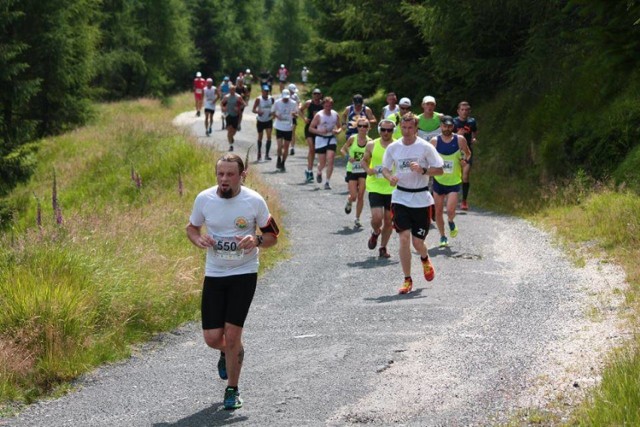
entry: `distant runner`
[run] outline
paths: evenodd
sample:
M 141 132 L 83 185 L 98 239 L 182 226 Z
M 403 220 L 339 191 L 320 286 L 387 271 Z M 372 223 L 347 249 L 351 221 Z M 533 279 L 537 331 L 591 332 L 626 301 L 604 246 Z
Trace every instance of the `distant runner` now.
M 478 143 L 477 138 L 477 125 L 476 120 L 472 117 L 470 115 L 471 108 L 469 102 L 463 101 L 459 103 L 457 112 L 459 117 L 454 118 L 454 132 L 465 137 L 471 153 L 473 153 L 473 146 Z M 463 165 L 462 186 L 462 195 L 461 210 L 468 210 L 468 203 L 467 201 L 470 185 L 469 179 L 473 158 L 471 158 Z
M 206 86 L 204 89 L 204 103 L 205 119 L 205 130 L 206 136 L 210 136 L 212 132 L 213 121 L 215 110 L 215 106 L 218 96 L 217 90 L 215 86 L 213 86 L 213 82 L 212 78 L 207 78 L 206 82 Z
M 234 85 L 229 85 L 229 93 L 221 100 L 221 109 L 226 115 L 227 138 L 229 145 L 229 151 L 234 151 L 234 139 L 237 129 L 241 112 L 244 109 L 245 105 L 244 101 L 241 96 L 236 93 Z
M 186 230 L 187 237 L 196 247 L 207 250 L 205 273 L 201 302 L 202 329 L 205 342 L 208 346 L 221 352 L 217 367 L 220 378 L 228 380 L 222 404 L 226 410 L 240 409 L 243 404 L 238 387 L 239 379 L 244 359 L 242 336 L 244 326 L 254 294 L 257 282 L 259 248 L 267 248 L 276 244 L 279 230 L 262 196 L 241 184 L 246 175 L 245 165 L 239 156 L 230 153 L 224 155 L 216 164 L 217 185 L 203 191 L 196 197 Z M 262 234 L 256 233 L 258 227 Z
M 281 98 L 276 101 L 272 111 L 272 117 L 275 118 L 274 126 L 276 131 L 277 149 L 277 159 L 276 168 L 282 172 L 286 172 L 285 162 L 287 161 L 289 147 L 292 137 L 293 120 L 297 117 L 298 111 L 297 103 L 291 100 L 291 95 L 289 89 L 283 89 Z
M 198 71 L 194 80 L 193 84 L 195 101 L 196 111 L 196 117 L 200 117 L 203 103 L 203 99 L 204 87 L 206 86 L 206 82 L 204 78 L 202 78 L 202 73 Z
M 399 254 L 405 280 L 399 290 L 400 295 L 411 292 L 413 285 L 411 274 L 411 245 L 420 254 L 424 276 L 427 281 L 432 281 L 435 276 L 435 270 L 429 257 L 427 247 L 424 241 L 429 231 L 430 213 L 434 202 L 428 188 L 429 176 L 441 175 L 443 171 L 443 161 L 431 144 L 417 136 L 418 118 L 411 113 L 406 113 L 401 120 L 402 138 L 390 144 L 384 154 L 382 173 L 392 186 L 396 187 L 392 194 L 392 211 L 395 229 L 398 233 L 400 242 Z
M 393 92 L 389 92 L 386 97 L 387 105 L 383 107 L 381 114 L 381 119 L 386 119 L 392 116 L 400 111 L 397 102 L 397 95 Z
M 323 110 L 317 113 L 312 120 L 309 128 L 312 133 L 316 135 L 315 140 L 315 152 L 318 157 L 318 170 L 316 178 L 317 183 L 322 183 L 323 179 L 323 171 L 326 165 L 326 180 L 324 186 L 325 190 L 331 190 L 330 180 L 333 172 L 335 155 L 337 148 L 337 136 L 342 130 L 342 125 L 338 113 L 332 109 L 333 105 L 333 99 L 329 96 L 324 98 L 323 103 Z
M 362 160 L 362 164 L 367 174 L 366 184 L 371 212 L 371 222 L 372 232 L 368 242 L 368 247 L 371 251 L 376 248 L 379 236 L 381 239 L 379 251 L 379 258 L 390 258 L 387 248 L 393 229 L 391 209 L 391 198 L 394 188 L 382 174 L 383 157 L 387 148 L 393 141 L 392 136 L 396 123 L 390 119 L 382 119 L 378 126 L 379 138 L 368 143 Z
M 428 141 L 441 133 L 440 124 L 441 113 L 435 112 L 436 102 L 434 96 L 425 96 L 422 101 L 422 105 L 423 113 L 418 116 L 419 121 L 418 128 L 418 136 Z
M 230 80 L 228 76 L 225 76 L 220 84 L 218 88 L 218 98 L 222 100 L 229 92 L 229 89 L 231 85 Z M 221 115 L 222 125 L 222 126 L 223 131 L 226 127 L 226 118 L 227 116 L 226 111 L 222 111 Z
M 357 94 L 352 97 L 353 104 L 352 104 L 344 109 L 342 116 L 343 123 L 345 123 L 346 131 L 345 137 L 348 138 L 352 135 L 357 133 L 356 122 L 356 118 L 363 117 L 367 119 L 372 127 L 377 121 L 370 108 L 364 104 L 364 100 L 363 95 Z
M 298 90 L 295 84 L 291 83 L 293 84 L 289 84 L 288 88 L 290 92 L 291 102 L 295 102 L 298 112 L 299 113 L 300 104 L 300 100 Z M 290 148 L 290 155 L 295 155 L 295 148 L 297 136 L 296 137 L 297 119 L 297 114 L 292 121 L 292 138 Z
M 305 138 L 308 146 L 307 163 L 307 170 L 305 170 L 305 178 L 307 183 L 311 183 L 314 181 L 313 172 L 315 153 L 315 135 L 310 130 L 310 123 L 317 112 L 323 110 L 322 93 L 319 88 L 315 88 L 312 92 L 312 99 L 306 101 L 300 108 L 300 113 L 306 123 L 304 128 Z
M 281 64 L 279 69 L 278 70 L 277 75 L 279 83 L 279 87 L 281 92 L 285 89 L 285 86 L 288 80 L 289 72 L 286 68 L 284 64 Z
M 256 125 L 258 134 L 257 149 L 257 160 L 261 161 L 262 144 L 263 134 L 266 130 L 265 161 L 271 160 L 269 153 L 272 141 L 271 140 L 273 124 L 272 115 L 272 111 L 274 100 L 269 94 L 269 88 L 266 84 L 261 87 L 261 96 L 255 99 L 252 111 L 256 114 Z
M 348 189 L 349 193 L 345 207 L 345 213 L 350 214 L 352 210 L 352 203 L 356 201 L 356 217 L 354 223 L 356 228 L 361 228 L 362 226 L 360 219 L 364 204 L 364 195 L 366 188 L 366 180 L 367 174 L 362 164 L 362 160 L 364 156 L 365 150 L 370 139 L 367 135 L 369 128 L 369 121 L 363 117 L 357 118 L 357 124 L 358 134 L 350 136 L 341 149 L 341 153 L 346 156 L 348 153 L 348 159 L 346 168 Z
M 435 214 L 437 227 L 440 233 L 440 247 L 445 247 L 449 244 L 445 234 L 444 219 L 444 205 L 446 199 L 446 207 L 450 236 L 454 238 L 458 235 L 459 230 L 454 221 L 455 217 L 459 191 L 462 180 L 462 167 L 471 157 L 471 153 L 464 138 L 453 133 L 454 121 L 451 116 L 445 115 L 441 117 L 442 134 L 431 139 L 431 143 L 436 149 L 444 161 L 443 174 L 434 177 L 433 188 L 433 194 L 435 201 Z

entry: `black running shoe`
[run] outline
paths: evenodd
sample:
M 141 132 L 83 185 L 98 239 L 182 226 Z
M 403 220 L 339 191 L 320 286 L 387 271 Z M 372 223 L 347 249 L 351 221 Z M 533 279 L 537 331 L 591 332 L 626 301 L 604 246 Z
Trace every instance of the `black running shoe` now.
M 236 388 L 228 387 L 225 389 L 224 400 L 224 408 L 227 410 L 233 410 L 242 408 L 243 401 L 240 396 L 240 391 Z

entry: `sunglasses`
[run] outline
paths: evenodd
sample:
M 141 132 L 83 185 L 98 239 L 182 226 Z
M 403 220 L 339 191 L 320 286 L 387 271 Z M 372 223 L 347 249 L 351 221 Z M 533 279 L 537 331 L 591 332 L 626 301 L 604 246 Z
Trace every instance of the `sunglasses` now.
M 379 128 L 380 132 L 392 132 L 395 130 L 392 128 Z
M 399 108 L 402 110 L 406 110 L 410 108 L 411 107 L 406 107 L 400 106 Z
M 366 125 L 357 125 L 358 128 L 367 128 L 370 126 Z

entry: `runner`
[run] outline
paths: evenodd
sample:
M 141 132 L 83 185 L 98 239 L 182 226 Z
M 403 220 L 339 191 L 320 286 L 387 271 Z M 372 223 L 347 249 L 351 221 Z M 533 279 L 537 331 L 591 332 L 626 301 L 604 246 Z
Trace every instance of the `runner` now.
M 306 101 L 300 108 L 300 113 L 306 123 L 304 128 L 305 138 L 308 145 L 307 164 L 307 170 L 305 170 L 305 178 L 307 183 L 313 183 L 313 170 L 315 155 L 315 136 L 309 129 L 311 121 L 317 112 L 323 110 L 322 93 L 319 88 L 315 88 L 312 92 L 312 99 Z M 303 115 L 306 110 L 307 114 Z
M 226 410 L 239 409 L 243 404 L 238 387 L 244 356 L 242 337 L 244 325 L 256 288 L 259 263 L 258 257 L 260 248 L 267 248 L 276 244 L 279 231 L 277 224 L 269 212 L 266 202 L 260 194 L 241 185 L 246 173 L 242 158 L 230 152 L 219 159 L 216 165 L 217 185 L 203 191 L 196 197 L 186 230 L 187 237 L 196 247 L 207 250 L 201 306 L 202 326 L 205 343 L 211 348 L 219 350 L 218 373 L 221 378 L 227 380 L 223 403 Z M 256 234 L 257 228 L 261 229 L 261 234 Z
M 350 106 L 346 107 L 342 115 L 342 119 L 346 126 L 346 132 L 345 136 L 347 139 L 352 135 L 357 133 L 356 122 L 356 117 L 365 117 L 369 122 L 371 126 L 376 124 L 377 121 L 370 108 L 364 104 L 363 95 L 357 94 L 353 96 L 353 102 Z
M 418 136 L 428 141 L 441 133 L 440 124 L 440 120 L 441 114 L 436 112 L 435 113 L 436 102 L 434 96 L 425 96 L 422 101 L 422 105 L 423 113 L 418 116 L 419 121 L 418 128 Z
M 241 96 L 236 93 L 234 85 L 229 85 L 229 93 L 221 100 L 221 109 L 226 115 L 226 119 L 227 137 L 229 145 L 229 151 L 233 151 L 234 149 L 233 145 L 240 115 L 245 106 L 246 106 Z
M 247 92 L 249 96 L 246 101 L 248 103 L 249 99 L 251 95 L 252 88 L 252 84 L 254 80 L 254 77 L 249 68 L 248 67 L 245 71 L 244 78 L 243 83 L 244 81 L 244 85 L 247 89 Z
M 261 162 L 261 155 L 263 132 L 266 131 L 265 161 L 271 160 L 269 153 L 271 146 L 271 139 L 273 123 L 271 113 L 274 102 L 274 99 L 269 94 L 269 88 L 266 84 L 261 87 L 261 96 L 255 99 L 252 111 L 256 114 L 256 123 L 258 135 L 257 148 L 257 160 Z
M 223 99 L 229 92 L 229 88 L 231 84 L 228 76 L 225 76 L 220 84 L 218 88 L 218 97 L 219 99 Z M 222 125 L 222 129 L 223 131 L 226 127 L 226 112 L 222 111 L 221 115 Z
M 213 119 L 215 111 L 215 105 L 218 97 L 216 88 L 213 84 L 213 78 L 207 78 L 206 82 L 206 86 L 204 89 L 204 103 L 205 119 L 205 130 L 206 136 L 210 136 L 212 132 Z
M 236 87 L 236 93 L 242 97 L 245 106 L 242 107 L 239 116 L 238 121 L 238 125 L 237 130 L 240 131 L 242 122 L 244 109 L 247 104 L 248 106 L 249 98 L 249 93 L 244 83 L 244 75 L 241 79 L 239 76 L 238 83 L 239 83 Z
M 204 78 L 202 78 L 202 72 L 198 71 L 194 80 L 193 84 L 195 101 L 196 111 L 196 117 L 200 117 L 203 103 L 203 97 L 204 87 L 206 86 L 206 82 Z
M 276 168 L 282 172 L 286 172 L 285 163 L 288 155 L 289 147 L 292 137 L 292 133 L 293 119 L 297 116 L 298 108 L 296 102 L 291 100 L 291 95 L 289 89 L 283 89 L 281 98 L 275 102 L 272 112 L 272 117 L 275 118 L 274 127 L 276 131 L 277 149 L 277 159 Z
M 471 110 L 470 103 L 463 101 L 458 104 L 458 117 L 454 118 L 454 132 L 465 137 L 470 151 L 473 155 L 473 147 L 477 142 L 477 124 L 475 119 L 469 116 Z M 468 204 L 467 200 L 470 184 L 469 177 L 473 159 L 472 157 L 463 165 L 462 176 L 462 196 L 461 209 L 466 211 L 468 208 Z
M 402 117 L 406 114 L 411 112 L 411 108 L 412 104 L 410 98 L 404 97 L 400 99 L 398 106 L 398 111 L 394 114 L 389 116 L 388 118 L 394 121 L 396 126 L 394 131 L 393 138 L 395 140 L 400 139 L 402 136 L 401 128 L 400 124 Z
M 411 245 L 420 255 L 425 279 L 430 282 L 435 276 L 435 270 L 428 255 L 427 247 L 424 241 L 429 231 L 430 219 L 430 210 L 433 204 L 433 198 L 428 189 L 428 176 L 442 175 L 443 171 L 443 160 L 432 145 L 417 136 L 418 118 L 411 113 L 406 113 L 401 120 L 401 125 L 402 138 L 390 144 L 384 154 L 382 173 L 392 186 L 396 187 L 392 194 L 392 212 L 395 229 L 398 233 L 400 242 L 399 254 L 405 281 L 399 290 L 400 295 L 408 293 L 412 290 L 413 283 L 411 275 Z
M 364 204 L 364 195 L 366 187 L 366 180 L 367 174 L 362 164 L 362 160 L 368 143 L 371 139 L 367 135 L 369 128 L 369 122 L 365 117 L 356 118 L 358 133 L 349 137 L 341 149 L 341 153 L 346 157 L 348 153 L 348 159 L 346 168 L 348 188 L 349 193 L 345 207 L 345 213 L 350 214 L 352 210 L 352 205 L 355 200 L 356 203 L 356 217 L 354 223 L 356 228 L 361 228 L 362 226 L 360 219 Z
M 471 153 L 464 138 L 459 135 L 453 133 L 454 121 L 451 116 L 443 115 L 441 119 L 441 126 L 442 134 L 432 138 L 430 142 L 436 149 L 444 161 L 443 175 L 434 176 L 433 189 L 433 194 L 435 201 L 435 208 L 436 224 L 440 234 L 440 247 L 447 247 L 448 241 L 445 232 L 443 213 L 446 198 L 446 206 L 450 236 L 454 238 L 458 235 L 458 228 L 454 222 L 458 198 L 458 194 L 462 180 L 462 167 L 471 157 Z
M 383 157 L 387 147 L 393 142 L 392 136 L 396 123 L 390 119 L 383 119 L 378 126 L 378 130 L 380 137 L 368 143 L 362 160 L 362 164 L 367 173 L 366 184 L 371 212 L 371 220 L 372 232 L 368 242 L 368 248 L 374 250 L 381 234 L 381 245 L 379 249 L 379 258 L 390 258 L 387 247 L 393 228 L 391 209 L 391 195 L 394 189 L 382 174 L 382 165 Z
M 278 70 L 277 74 L 278 78 L 280 91 L 282 92 L 285 88 L 286 83 L 287 83 L 289 72 L 286 68 L 284 64 L 281 64 L 279 69 Z
M 260 74 L 260 83 L 261 87 L 266 86 L 264 85 L 268 86 L 269 90 L 269 95 L 273 94 L 272 93 L 273 76 L 272 75 L 268 70 L 263 70 Z
M 301 72 L 301 80 L 303 89 L 305 88 L 308 81 L 308 77 L 309 71 L 307 67 L 305 66 L 304 66 Z
M 300 104 L 300 100 L 298 92 L 296 85 L 292 83 L 288 87 L 290 93 L 290 97 L 291 101 L 295 103 L 299 113 Z M 294 156 L 295 152 L 295 146 L 297 137 L 296 134 L 297 120 L 297 116 L 292 119 L 292 138 L 291 142 L 290 155 Z
M 318 172 L 316 178 L 317 183 L 322 183 L 323 177 L 322 173 L 326 165 L 326 173 L 325 190 L 331 190 L 330 180 L 333 172 L 335 155 L 337 148 L 337 136 L 342 130 L 342 125 L 338 113 L 332 109 L 334 100 L 330 97 L 325 97 L 323 101 L 323 109 L 314 116 L 311 122 L 309 129 L 315 136 L 315 152 L 318 156 Z
M 382 110 L 381 115 L 381 119 L 386 119 L 395 114 L 400 112 L 399 106 L 397 104 L 397 95 L 393 92 L 389 92 L 386 98 L 387 104 Z M 410 107 L 410 102 L 409 105 Z

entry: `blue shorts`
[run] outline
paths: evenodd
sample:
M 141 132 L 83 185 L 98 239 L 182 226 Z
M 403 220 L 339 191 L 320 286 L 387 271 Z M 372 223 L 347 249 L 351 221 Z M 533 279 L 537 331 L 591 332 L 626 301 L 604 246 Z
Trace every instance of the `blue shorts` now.
M 440 195 L 446 195 L 450 193 L 458 193 L 461 189 L 461 184 L 453 185 L 446 185 L 440 184 L 435 178 L 433 181 L 433 185 L 432 187 L 433 193 Z

